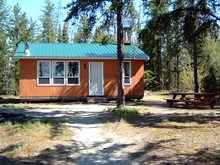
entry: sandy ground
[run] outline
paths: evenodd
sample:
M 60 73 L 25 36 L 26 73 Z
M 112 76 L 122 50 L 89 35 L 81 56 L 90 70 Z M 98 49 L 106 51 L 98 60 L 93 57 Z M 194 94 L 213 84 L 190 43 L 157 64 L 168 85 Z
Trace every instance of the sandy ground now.
M 116 106 L 113 104 L 82 104 L 68 103 L 64 105 L 31 105 L 31 109 L 10 110 L 17 113 L 24 113 L 29 116 L 46 119 L 64 120 L 76 132 L 67 145 L 54 147 L 57 152 L 46 159 L 36 158 L 36 162 L 44 164 L 68 164 L 91 165 L 95 164 L 102 165 L 122 165 L 156 164 L 219 164 L 215 161 L 210 161 L 205 155 L 214 159 L 220 160 L 220 156 L 215 154 L 220 151 L 220 120 L 219 118 L 220 108 L 210 109 L 203 108 L 198 110 L 186 109 L 180 107 L 176 108 L 169 108 L 165 101 L 155 102 L 149 99 L 149 101 L 137 103 L 133 102 L 127 104 L 133 106 L 140 107 L 142 115 L 138 118 L 127 123 L 123 122 L 115 122 L 115 117 L 105 111 L 107 108 Z M 10 111 L 7 109 L 2 108 L 1 111 Z M 204 155 L 201 159 L 200 155 Z

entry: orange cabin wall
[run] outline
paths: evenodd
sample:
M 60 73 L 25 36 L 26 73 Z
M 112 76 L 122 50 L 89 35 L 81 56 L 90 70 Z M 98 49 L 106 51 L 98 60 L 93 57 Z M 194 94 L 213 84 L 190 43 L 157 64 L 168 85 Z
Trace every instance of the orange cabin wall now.
M 20 62 L 20 97 L 34 97 L 38 96 L 43 97 L 56 97 L 63 96 L 61 97 L 70 96 L 89 96 L 89 62 L 103 62 L 104 76 L 104 96 L 117 96 L 117 78 L 118 72 L 117 68 L 118 64 L 117 60 L 73 60 L 76 61 L 80 61 L 80 86 L 37 86 L 37 59 L 21 59 Z M 132 85 L 125 85 L 125 95 L 144 95 L 144 77 L 143 79 L 144 71 L 144 60 L 125 60 L 127 61 L 131 61 L 132 81 Z

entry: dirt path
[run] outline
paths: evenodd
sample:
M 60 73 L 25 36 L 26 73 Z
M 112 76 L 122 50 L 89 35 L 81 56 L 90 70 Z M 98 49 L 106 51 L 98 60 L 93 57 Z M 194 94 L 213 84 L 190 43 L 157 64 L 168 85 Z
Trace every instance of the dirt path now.
M 68 164 L 91 165 L 96 164 L 106 165 L 137 164 L 137 160 L 133 161 L 136 153 L 140 152 L 139 148 L 140 146 L 139 142 L 143 137 L 135 135 L 131 132 L 127 134 L 120 134 L 120 132 L 115 131 L 116 127 L 120 127 L 116 124 L 114 124 L 113 129 L 109 129 L 109 125 L 114 123 L 114 116 L 104 111 L 109 107 L 112 107 L 112 105 L 92 105 L 76 104 L 74 105 L 47 105 L 43 106 L 35 105 L 30 109 L 26 110 L 22 109 L 14 111 L 14 113 L 23 113 L 28 116 L 35 117 L 33 118 L 62 120 L 66 121 L 69 126 L 73 129 L 75 133 L 71 140 L 69 141 L 67 145 L 60 146 L 56 146 L 53 150 L 54 155 L 44 155 L 40 157 L 34 159 L 37 163 L 56 164 Z M 49 159 L 51 160 L 44 160 Z
M 16 113 L 24 113 L 25 115 L 43 119 L 53 119 L 66 121 L 70 127 L 74 130 L 75 134 L 69 142 L 65 145 L 55 147 L 49 155 L 44 155 L 33 159 L 35 162 L 43 164 L 92 165 L 122 165 L 156 164 L 211 164 L 218 164 L 220 159 L 219 153 L 220 149 L 220 109 L 206 110 L 207 109 L 194 110 L 179 108 L 169 108 L 164 104 L 152 104 L 146 101 L 146 105 L 142 105 L 143 115 L 128 123 L 122 122 L 115 122 L 114 117 L 110 114 L 103 111 L 112 105 L 75 104 L 59 105 L 47 105 L 43 106 L 35 105 L 28 109 L 23 108 L 13 111 Z M 7 108 L 5 111 L 10 112 Z
M 76 135 L 71 139 L 75 142 L 76 152 L 71 156 L 76 164 L 84 165 L 101 164 L 117 165 L 122 164 L 135 164 L 128 158 L 128 154 L 131 150 L 127 148 L 134 145 L 134 139 L 126 139 L 126 137 L 122 137 L 113 131 L 106 129 L 105 125 L 107 125 L 106 121 L 111 122 L 111 116 L 113 119 L 113 116 L 106 115 L 103 111 L 106 107 L 101 107 L 96 105 L 95 107 L 91 107 L 82 111 L 75 116 L 78 120 L 71 124 L 76 130 Z

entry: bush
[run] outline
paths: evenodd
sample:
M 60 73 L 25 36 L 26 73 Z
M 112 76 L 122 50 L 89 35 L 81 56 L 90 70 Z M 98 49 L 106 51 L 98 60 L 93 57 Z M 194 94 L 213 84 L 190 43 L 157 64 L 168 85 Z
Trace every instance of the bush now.
M 205 92 L 216 93 L 220 92 L 220 81 L 218 76 L 217 75 L 217 71 L 214 67 L 210 67 L 209 70 L 209 74 L 207 76 L 206 75 L 202 81 L 202 85 L 203 89 Z
M 150 70 L 146 70 L 144 73 L 144 89 L 146 90 L 155 91 L 159 90 L 160 86 L 159 88 L 159 84 L 156 80 L 156 77 L 155 77 L 153 72 Z

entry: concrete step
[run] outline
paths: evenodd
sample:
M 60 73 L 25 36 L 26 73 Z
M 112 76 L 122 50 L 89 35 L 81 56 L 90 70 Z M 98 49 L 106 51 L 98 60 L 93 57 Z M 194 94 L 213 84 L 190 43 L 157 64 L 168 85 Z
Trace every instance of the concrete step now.
M 88 97 L 87 100 L 88 103 L 108 103 L 109 102 L 107 98 L 105 97 Z

